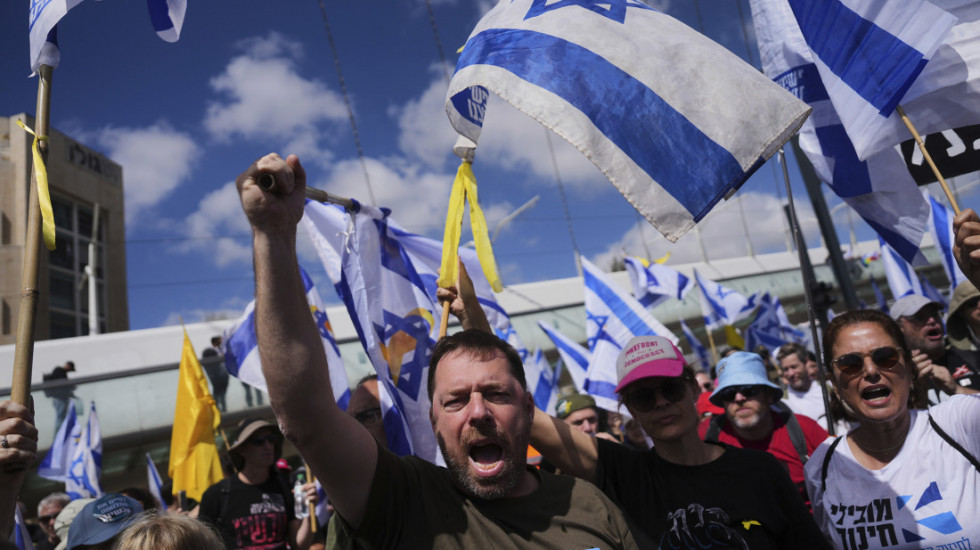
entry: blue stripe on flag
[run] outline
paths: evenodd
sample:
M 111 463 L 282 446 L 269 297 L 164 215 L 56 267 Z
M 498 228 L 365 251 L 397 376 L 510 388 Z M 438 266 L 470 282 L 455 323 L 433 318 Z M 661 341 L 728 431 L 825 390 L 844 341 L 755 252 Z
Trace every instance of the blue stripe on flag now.
M 651 327 L 632 311 L 628 304 L 621 300 L 617 293 L 608 287 L 588 270 L 583 270 L 585 286 L 593 292 L 604 302 L 611 312 L 629 331 L 633 335 L 645 335 L 656 334 Z M 620 347 L 616 342 L 609 340 Z
M 943 204 L 940 203 L 930 196 L 929 199 L 933 217 L 934 232 L 941 252 L 944 264 L 947 266 L 947 270 L 958 270 L 958 265 L 954 257 L 952 247 L 953 243 L 950 241 L 952 221 L 948 215 L 949 213 Z M 951 282 L 954 287 L 956 286 L 956 279 L 951 275 Z
M 819 143 L 824 155 L 834 158 L 833 171 L 833 180 L 830 184 L 838 196 L 842 198 L 852 197 L 873 192 L 874 190 L 866 162 L 860 160 L 842 123 L 823 126 L 815 126 L 815 132 Z
M 169 13 L 169 7 L 166 0 L 148 0 L 147 5 L 151 23 L 155 31 L 159 33 L 174 28 L 173 22 L 170 18 Z
M 901 265 L 907 262 L 904 258 L 914 258 L 919 250 L 918 244 L 913 243 L 900 233 L 892 228 L 881 224 L 874 220 L 864 218 L 864 221 L 874 229 L 885 243 L 887 243 L 899 256 L 897 260 Z
M 585 385 L 588 394 L 590 395 L 604 397 L 614 400 L 618 400 L 618 396 L 615 390 L 615 385 L 611 383 L 593 379 L 586 379 Z
M 773 78 L 774 81 L 806 103 L 811 104 L 818 101 L 828 100 L 829 96 L 820 76 L 819 71 L 813 62 L 795 67 Z
M 731 153 L 712 140 L 646 85 L 597 54 L 577 44 L 543 33 L 508 29 L 489 29 L 470 39 L 459 58 L 457 71 L 471 65 L 487 64 L 507 70 L 524 80 L 557 95 L 587 116 L 598 129 L 692 214 L 697 222 L 723 194 L 710 182 L 727 181 L 726 191 L 743 181 L 752 170 L 744 171 Z M 651 123 L 661 127 L 663 136 L 673 137 L 652 142 L 649 138 Z M 543 70 L 531 60 L 531 51 L 535 58 L 549 58 L 548 70 Z
M 228 338 L 225 351 L 225 367 L 232 376 L 238 377 L 241 365 L 250 351 L 257 348 L 257 339 L 255 329 L 254 310 L 248 314 L 247 318 L 233 334 Z
M 788 0 L 791 6 L 808 45 L 830 70 L 865 100 L 879 110 L 880 115 L 887 117 L 892 113 L 908 89 L 924 68 L 927 61 L 920 52 L 839 2 L 814 2 L 810 0 Z

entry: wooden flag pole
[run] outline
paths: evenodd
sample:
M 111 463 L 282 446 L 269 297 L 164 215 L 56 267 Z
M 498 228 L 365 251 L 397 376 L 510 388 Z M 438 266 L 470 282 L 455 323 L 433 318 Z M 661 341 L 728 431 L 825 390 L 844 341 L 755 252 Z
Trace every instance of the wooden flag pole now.
M 717 364 L 719 360 L 716 346 L 713 337 L 712 330 L 705 324 L 706 335 L 707 334 L 712 355 L 713 363 Z
M 22 284 L 11 388 L 11 400 L 19 404 L 29 406 L 35 336 L 35 324 L 38 296 L 38 269 L 41 240 L 41 228 L 42 224 L 37 186 L 37 172 L 44 167 L 32 166 L 24 263 L 22 269 Z M 35 125 L 35 135 L 39 138 L 47 137 L 49 131 L 49 119 L 53 66 L 41 65 L 38 70 L 39 78 Z M 42 159 L 46 162 L 48 151 L 48 142 L 44 139 L 39 139 L 37 144 Z
M 306 504 L 307 504 L 310 520 L 311 532 L 316 533 L 318 529 L 318 519 L 316 513 L 316 504 L 308 500 Z M 315 477 L 308 465 L 304 460 L 303 465 L 307 473 L 307 478 L 309 483 L 315 483 Z
M 905 125 L 913 136 L 923 156 L 939 182 L 955 214 L 959 215 L 960 209 L 948 185 L 927 150 L 923 140 L 906 114 L 903 108 L 899 105 L 896 110 Z

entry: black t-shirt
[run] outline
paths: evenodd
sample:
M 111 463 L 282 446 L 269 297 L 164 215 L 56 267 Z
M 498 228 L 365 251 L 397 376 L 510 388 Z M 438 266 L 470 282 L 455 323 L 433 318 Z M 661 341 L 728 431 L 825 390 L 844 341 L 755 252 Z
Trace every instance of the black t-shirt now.
M 199 518 L 214 525 L 221 535 L 226 547 L 230 550 L 286 550 L 289 533 L 289 523 L 295 519 L 292 494 L 278 477 L 272 476 L 264 483 L 257 485 L 248 485 L 234 476 L 213 485 L 203 493 L 199 511 Z
M 597 486 L 622 509 L 641 548 L 686 549 L 707 550 L 711 549 L 830 548 L 785 471 L 771 454 L 760 451 L 739 449 L 723 444 L 725 451 L 719 458 L 707 464 L 696 466 L 684 466 L 665 461 L 652 451 L 639 451 L 604 440 L 598 440 Z

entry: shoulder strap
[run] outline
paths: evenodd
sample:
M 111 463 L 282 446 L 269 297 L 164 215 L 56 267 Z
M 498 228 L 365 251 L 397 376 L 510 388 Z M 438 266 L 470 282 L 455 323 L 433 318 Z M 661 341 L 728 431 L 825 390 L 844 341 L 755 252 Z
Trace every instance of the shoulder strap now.
M 718 443 L 718 437 L 721 431 L 721 422 L 723 421 L 724 415 L 716 415 L 711 417 L 708 428 L 705 434 L 704 441 L 714 442 Z
M 220 499 L 219 514 L 216 523 L 217 523 L 216 527 L 219 532 L 222 532 L 223 522 L 229 511 L 231 487 L 231 479 L 227 477 L 220 482 Z
M 929 413 L 927 413 L 929 421 L 931 426 L 937 434 L 961 454 L 980 472 L 980 462 L 971 454 L 943 430 Z
M 821 469 L 821 485 L 824 492 L 826 491 L 826 479 L 829 467 L 830 461 L 835 451 L 836 447 L 845 436 L 838 436 L 830 445 L 824 458 Z
M 805 437 L 796 416 L 793 412 L 786 410 L 784 414 L 786 414 L 786 426 L 789 436 L 802 464 L 806 464 L 809 457 L 807 450 Z

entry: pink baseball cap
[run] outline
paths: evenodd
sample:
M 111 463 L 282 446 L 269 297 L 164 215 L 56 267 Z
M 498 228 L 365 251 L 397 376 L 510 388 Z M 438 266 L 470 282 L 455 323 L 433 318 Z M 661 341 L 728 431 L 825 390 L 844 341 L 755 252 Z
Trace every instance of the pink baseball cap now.
M 617 360 L 617 377 L 619 382 L 615 390 L 618 393 L 627 385 L 637 380 L 649 377 L 676 377 L 681 375 L 686 364 L 682 353 L 668 338 L 660 336 L 637 336 L 630 340 L 620 353 Z

